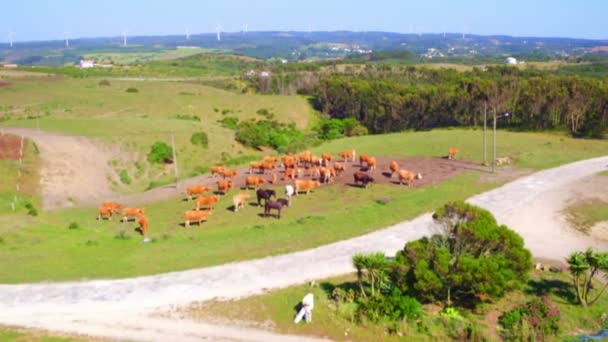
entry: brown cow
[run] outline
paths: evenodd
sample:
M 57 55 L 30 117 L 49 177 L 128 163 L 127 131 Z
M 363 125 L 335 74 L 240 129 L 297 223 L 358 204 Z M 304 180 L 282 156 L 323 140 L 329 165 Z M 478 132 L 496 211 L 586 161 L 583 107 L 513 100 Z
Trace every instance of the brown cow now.
M 220 180 L 217 184 L 218 189 L 218 193 L 225 194 L 233 187 L 233 182 L 231 181 Z
M 271 175 L 271 182 L 272 184 L 276 184 L 278 180 L 278 176 L 274 171 Z
M 123 216 L 122 220 L 123 222 L 127 222 L 130 218 L 135 218 L 136 216 L 145 214 L 145 212 L 144 208 L 127 208 L 129 207 L 122 209 L 122 216 Z
M 357 183 L 361 183 L 362 187 L 366 188 L 372 183 L 374 183 L 374 178 L 372 177 L 368 174 L 364 172 L 358 171 L 357 171 L 353 174 L 355 186 L 359 184 Z
M 250 162 L 249 174 L 253 174 L 256 169 L 259 170 L 260 170 L 263 164 L 263 162 L 252 161 L 253 162 Z
M 196 209 L 198 212 L 201 208 L 206 207 L 210 209 L 213 209 L 215 205 L 219 202 L 220 198 L 218 195 L 211 195 L 213 196 L 201 197 L 197 198 L 196 201 Z
M 411 186 L 414 181 L 418 179 L 422 179 L 422 176 L 419 172 L 418 174 L 405 170 L 400 170 L 399 173 L 399 184 L 407 183 L 408 187 L 412 187 Z
M 189 227 L 190 226 L 190 222 L 198 222 L 199 227 L 201 225 L 202 221 L 206 221 L 211 214 L 212 214 L 212 210 L 203 210 L 201 211 L 186 211 L 184 214 L 185 227 Z
M 356 152 L 353 148 L 353 150 L 340 152 L 339 154 L 341 158 L 342 158 L 344 162 L 348 162 L 349 160 L 353 162 L 355 161 L 356 156 Z
M 312 179 L 320 179 L 321 175 L 320 173 L 320 169 L 317 167 L 313 167 L 309 169 L 309 175 L 310 175 Z
M 211 186 L 201 185 L 198 185 L 194 186 L 188 187 L 186 192 L 188 197 L 188 201 L 192 199 L 193 195 L 197 195 L 199 196 L 211 190 Z
M 364 162 L 367 166 L 369 161 L 371 157 L 371 156 L 363 154 L 361 154 L 359 158 L 361 168 L 362 167 L 364 166 Z
M 295 191 L 294 195 L 297 195 L 299 191 L 306 191 L 307 196 L 311 190 L 315 188 L 320 186 L 320 182 L 319 181 L 311 180 L 295 180 L 294 185 Z
M 297 166 L 297 162 L 295 157 L 288 156 L 284 156 L 282 160 L 284 169 L 294 168 Z
M 323 162 L 322 158 L 320 158 L 316 156 L 313 155 L 311 158 L 311 164 L 317 166 L 322 166 Z
M 115 202 L 102 202 L 101 207 L 105 207 L 110 209 L 114 212 L 116 212 L 124 207 L 120 204 Z
M 323 181 L 323 183 L 331 183 L 336 175 L 334 169 L 330 167 L 331 168 L 323 168 L 320 170 L 321 178 Z
M 221 171 L 220 175 L 225 179 L 228 178 L 232 180 L 237 175 L 237 171 L 235 170 L 230 170 L 226 169 L 222 171 Z
M 342 163 L 337 162 L 333 164 L 333 168 L 338 176 L 339 175 L 344 171 L 345 171 L 345 165 Z
M 265 181 L 263 178 L 255 176 L 247 176 L 245 180 L 245 188 L 248 189 L 251 187 L 255 187 L 253 188 L 256 189 L 261 185 L 265 183 Z
M 225 169 L 223 166 L 212 166 L 211 169 L 211 173 L 212 177 L 215 177 L 217 175 L 221 175 L 222 173 Z
M 450 147 L 448 151 L 448 159 L 453 159 L 455 158 L 457 153 L 459 152 L 458 148 L 454 147 Z
M 105 206 L 100 206 L 98 210 L 98 215 L 97 220 L 101 220 L 104 218 L 111 220 L 114 213 L 114 211 L 112 208 Z
M 283 180 L 294 179 L 295 179 L 296 175 L 296 170 L 294 169 L 286 169 L 284 173 Z
M 374 173 L 376 169 L 377 165 L 377 162 L 375 157 L 368 157 L 367 162 L 367 168 L 370 173 Z
M 299 154 L 298 155 L 298 161 L 305 165 L 310 165 L 312 162 L 312 154 L 309 150 L 302 152 Z
M 332 155 L 329 153 L 322 153 L 321 160 L 322 158 L 322 165 L 325 166 L 329 166 L 329 164 L 332 159 Z
M 139 226 L 140 231 L 143 237 L 147 236 L 148 227 L 149 223 L 148 219 L 145 215 L 141 214 L 135 217 L 139 225 Z
M 276 164 L 278 160 L 278 157 L 276 156 L 265 156 L 262 161 L 264 163 L 269 163 Z
M 272 172 L 276 167 L 274 163 L 266 162 L 264 162 L 260 167 L 260 171 L 264 174 L 269 173 L 267 172 Z
M 237 212 L 239 208 L 244 208 L 245 201 L 246 201 L 251 198 L 251 195 L 248 193 L 241 193 L 234 196 L 233 197 L 234 212 Z
M 391 178 L 392 178 L 394 174 L 398 172 L 401 169 L 396 161 L 391 161 L 389 167 L 389 168 L 391 172 Z

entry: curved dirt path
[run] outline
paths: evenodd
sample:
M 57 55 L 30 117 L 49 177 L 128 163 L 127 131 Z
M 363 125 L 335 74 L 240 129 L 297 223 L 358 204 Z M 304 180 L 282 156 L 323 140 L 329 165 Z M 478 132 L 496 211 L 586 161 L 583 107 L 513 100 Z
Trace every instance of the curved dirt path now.
M 354 253 L 382 250 L 391 256 L 408 241 L 433 233 L 433 223 L 429 213 L 412 220 L 359 237 L 312 249 L 289 254 L 201 269 L 128 279 L 46 284 L 0 285 L 0 323 L 22 326 L 140 340 L 165 340 L 169 338 L 184 340 L 205 338 L 235 340 L 288 340 L 292 337 L 273 334 L 252 329 L 198 325 L 193 322 L 174 319 L 151 318 L 150 313 L 170 311 L 180 305 L 217 298 L 237 298 L 261 292 L 269 288 L 277 288 L 352 272 L 351 257 Z M 508 224 L 522 235 L 535 257 L 560 260 L 573 250 L 585 248 L 591 244 L 601 249 L 608 248 L 553 224 L 557 221 L 551 219 L 560 209 L 560 201 L 549 198 L 557 191 L 578 180 L 607 169 L 608 155 L 566 165 L 527 176 L 496 189 L 474 197 L 468 201 L 491 210 L 499 222 Z M 536 210 L 545 210 L 547 215 L 539 214 Z
M 24 136 L 33 140 L 38 148 L 42 162 L 42 167 L 40 171 L 40 186 L 43 204 L 43 209 L 48 210 L 62 207 L 71 206 L 75 203 L 79 205 L 91 205 L 113 195 L 107 177 L 111 171 L 107 163 L 111 158 L 111 152 L 100 144 L 85 138 L 23 128 L 0 127 L 4 132 L 17 135 Z

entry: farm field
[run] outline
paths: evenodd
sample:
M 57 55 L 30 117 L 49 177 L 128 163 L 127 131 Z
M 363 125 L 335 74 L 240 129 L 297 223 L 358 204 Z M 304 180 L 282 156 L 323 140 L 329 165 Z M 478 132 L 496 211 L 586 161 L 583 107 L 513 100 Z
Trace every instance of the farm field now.
M 281 219 L 259 217 L 263 210 L 250 203 L 243 211 L 233 214 L 231 196 L 243 190 L 233 190 L 221 199 L 209 221 L 186 229 L 180 225 L 182 212 L 193 207 L 193 202 L 186 202 L 180 197 L 145 205 L 150 222 L 151 243 L 144 245 L 135 230 L 137 223 L 120 224 L 117 220 L 97 222 L 95 208 L 67 209 L 42 213 L 35 218 L 24 214 L 0 216 L 0 234 L 4 248 L 0 249 L 0 257 L 9 265 L 0 271 L 0 282 L 13 283 L 32 281 L 53 281 L 89 278 L 118 278 L 180 270 L 291 252 L 330 243 L 369 232 L 416 216 L 451 200 L 462 199 L 499 185 L 528 169 L 541 169 L 581 159 L 604 155 L 607 147 L 606 141 L 577 140 L 551 134 L 499 132 L 500 154 L 515 157 L 517 168 L 506 168 L 493 176 L 469 163 L 458 160 L 449 163 L 461 166 L 461 173 L 452 178 L 437 183 L 411 189 L 393 184 L 378 184 L 366 190 L 345 185 L 333 185 L 321 188 L 307 196 L 297 196 L 292 207 L 285 210 Z M 317 148 L 316 152 L 325 151 L 334 152 L 354 147 L 363 152 L 374 152 L 379 156 L 435 156 L 445 154 L 445 146 L 456 145 L 461 148 L 463 160 L 481 160 L 480 130 L 436 130 L 428 132 L 407 132 L 398 134 L 341 139 L 327 143 Z M 408 167 L 407 158 L 402 166 Z
M 439 314 L 441 307 L 430 304 L 424 305 L 424 315 L 417 329 L 416 324 L 360 323 L 354 320 L 354 304 L 346 303 L 338 304 L 331 298 L 335 288 L 352 289 L 356 291 L 358 287 L 355 274 L 317 281 L 313 288 L 308 283 L 269 292 L 239 300 L 225 301 L 213 301 L 192 305 L 181 310 L 182 314 L 192 319 L 220 323 L 231 322 L 235 324 L 267 329 L 280 333 L 329 338 L 338 341 L 364 341 L 377 340 L 380 335 L 383 341 L 401 341 L 405 338 L 422 341 L 445 340 L 447 336 L 456 339 L 457 328 L 448 324 Z M 463 308 L 458 309 L 467 321 L 473 322 L 477 326 L 476 333 L 490 340 L 500 340 L 498 318 L 501 313 L 544 293 L 548 294 L 561 313 L 560 333 L 557 340 L 575 340 L 576 335 L 596 333 L 603 328 L 601 314 L 608 305 L 608 298 L 604 297 L 588 310 L 576 304 L 574 292 L 568 272 L 556 273 L 534 271 L 523 289 L 508 294 L 500 301 L 485 306 L 478 312 L 471 312 Z M 296 313 L 295 308 L 305 294 L 310 292 L 315 295 L 315 306 L 313 312 L 313 323 L 309 324 L 301 323 L 297 325 L 292 322 Z M 399 330 L 402 336 L 388 333 L 392 330 Z
M 258 151 L 247 149 L 234 142 L 234 131 L 223 127 L 218 121 L 227 116 L 245 120 L 261 116 L 255 113 L 262 108 L 274 112 L 277 121 L 295 124 L 302 129 L 308 126 L 312 112 L 305 98 L 280 96 L 241 95 L 198 84 L 181 82 L 145 82 L 111 81 L 109 86 L 102 86 L 99 79 L 78 79 L 44 80 L 18 81 L 0 89 L 0 96 L 4 99 L 0 110 L 1 126 L 13 126 L 35 128 L 50 132 L 88 137 L 110 148 L 114 157 L 110 162 L 114 172 L 111 178 L 115 190 L 122 193 L 140 191 L 150 187 L 151 181 L 161 184 L 169 179 L 163 166 L 151 167 L 146 160 L 146 156 L 154 142 L 161 141 L 170 144 L 172 131 L 174 133 L 181 175 L 187 177 L 198 175 L 212 164 L 229 161 L 236 158 L 253 158 L 262 154 Z M 208 135 L 209 145 L 207 149 L 193 145 L 190 141 L 192 134 L 203 131 Z M 132 180 L 132 184 L 124 184 L 118 174 L 124 169 Z M 126 88 L 136 88 L 138 93 L 126 93 Z

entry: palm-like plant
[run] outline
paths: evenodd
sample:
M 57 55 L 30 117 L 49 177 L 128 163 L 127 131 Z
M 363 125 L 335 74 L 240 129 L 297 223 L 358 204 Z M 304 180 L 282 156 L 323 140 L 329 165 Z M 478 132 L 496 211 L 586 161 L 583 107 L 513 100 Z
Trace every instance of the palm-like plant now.
M 388 264 L 386 257 L 383 252 L 376 252 L 378 253 L 364 254 L 357 253 L 353 257 L 353 264 L 357 271 L 357 275 L 360 289 L 362 293 L 363 297 L 367 297 L 362 282 L 364 269 L 368 278 L 371 290 L 371 296 L 375 296 L 377 285 L 386 278 L 386 271 Z
M 591 305 L 599 299 L 605 291 L 608 286 L 607 282 L 595 297 L 590 300 L 589 298 L 589 294 L 592 288 L 592 283 L 595 275 L 599 272 L 603 272 L 605 276 L 608 280 L 608 253 L 595 252 L 590 248 L 584 252 L 575 252 L 570 255 L 567 260 L 578 300 L 584 307 Z

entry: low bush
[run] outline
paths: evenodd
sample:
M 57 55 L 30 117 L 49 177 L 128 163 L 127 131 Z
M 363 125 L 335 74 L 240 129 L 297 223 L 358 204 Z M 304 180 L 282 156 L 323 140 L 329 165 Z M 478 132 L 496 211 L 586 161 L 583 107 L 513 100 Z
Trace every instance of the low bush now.
M 322 122 L 319 126 L 318 130 L 318 134 L 321 139 L 328 140 L 337 139 L 346 136 L 352 135 L 353 129 L 357 128 L 356 135 L 362 135 L 362 129 L 356 127 L 362 127 L 356 119 L 329 119 Z M 367 128 L 364 133 L 367 134 Z
M 199 116 L 195 115 L 177 114 L 175 117 L 175 119 L 181 120 L 194 121 L 200 122 L 201 120 L 201 118 Z
M 394 288 L 388 295 L 378 295 L 360 299 L 357 311 L 357 317 L 360 321 L 364 318 L 372 322 L 378 322 L 384 319 L 395 322 L 404 320 L 413 321 L 421 318 L 423 314 L 421 303 L 414 298 L 403 294 L 398 289 Z
M 148 161 L 152 163 L 165 163 L 169 161 L 172 162 L 172 150 L 171 146 L 163 142 L 155 142 L 152 146 L 149 154 L 148 155 Z
M 76 222 L 72 222 L 68 225 L 68 229 L 72 230 L 76 230 L 81 228 L 80 227 L 78 223 Z
M 126 89 L 126 92 L 129 93 L 138 93 L 139 91 L 138 89 L 133 87 L 130 87 Z
M 191 137 L 190 141 L 193 145 L 198 146 L 202 146 L 200 147 L 207 148 L 208 146 L 208 137 L 206 133 L 204 132 L 197 132 L 199 133 L 194 133 Z
M 122 183 L 126 185 L 130 185 L 132 181 L 126 169 L 122 169 L 119 174 L 120 179 Z
M 100 86 L 109 86 L 111 85 L 109 81 L 110 80 L 103 79 L 105 80 L 101 80 L 98 84 Z
M 24 205 L 27 211 L 27 214 L 31 216 L 38 216 L 38 212 L 34 205 L 30 202 L 28 202 Z
M 238 125 L 239 119 L 235 117 L 225 117 L 221 120 L 218 120 L 218 122 L 222 124 L 225 127 L 234 130 L 236 130 Z
M 271 147 L 280 152 L 284 152 L 290 145 L 304 140 L 305 136 L 300 130 L 296 129 L 295 124 L 286 125 L 273 120 L 264 120 L 260 121 L 246 121 L 239 124 L 235 134 L 235 139 L 242 144 L 254 148 L 265 146 Z
M 536 298 L 511 310 L 502 314 L 499 318 L 499 323 L 503 329 L 503 337 L 507 340 L 530 340 L 529 333 L 533 333 L 532 338 L 543 340 L 552 335 L 556 335 L 559 330 L 560 312 L 558 307 L 554 305 L 548 295 L 541 298 Z

